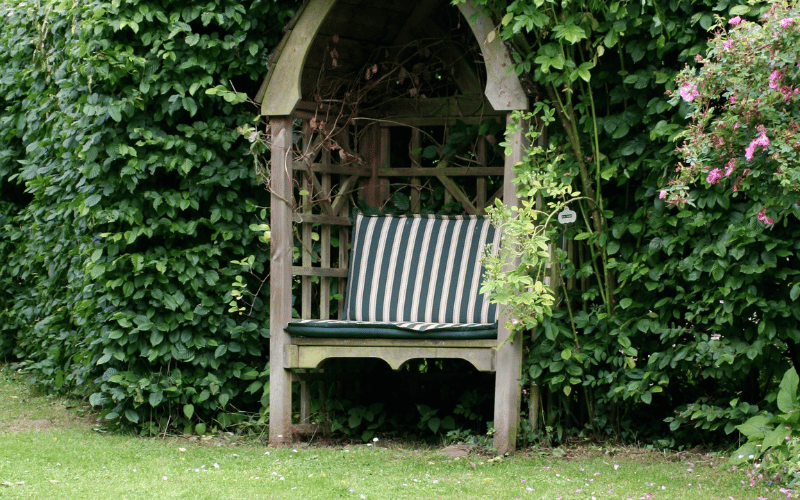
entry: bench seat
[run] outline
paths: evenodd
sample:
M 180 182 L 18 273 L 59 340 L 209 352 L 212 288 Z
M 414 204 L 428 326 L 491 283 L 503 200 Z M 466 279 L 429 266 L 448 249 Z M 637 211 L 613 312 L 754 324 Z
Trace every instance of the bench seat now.
M 468 323 L 462 324 L 444 323 L 407 322 L 362 321 L 342 320 L 298 320 L 288 324 L 285 330 L 293 337 L 322 338 L 354 338 L 407 339 L 452 340 L 466 340 L 497 339 L 497 323 Z

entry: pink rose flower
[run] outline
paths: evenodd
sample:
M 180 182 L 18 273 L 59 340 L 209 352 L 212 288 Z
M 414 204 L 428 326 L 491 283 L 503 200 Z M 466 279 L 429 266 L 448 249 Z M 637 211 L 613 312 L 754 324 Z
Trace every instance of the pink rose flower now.
M 729 39 L 728 39 L 723 42 L 723 46 L 725 49 L 729 49 L 731 48 L 733 44 L 733 40 Z
M 757 126 L 761 134 L 757 138 L 752 140 L 746 149 L 745 156 L 748 161 L 752 160 L 752 159 L 757 147 L 761 146 L 765 148 L 771 144 L 768 137 L 766 134 L 766 128 L 762 125 Z
M 767 207 L 762 206 L 762 207 L 758 214 L 757 215 L 757 219 L 766 225 L 773 225 L 775 221 L 771 218 L 766 216 L 766 213 Z
M 793 18 L 783 18 L 785 19 L 781 19 L 779 23 L 782 28 L 786 28 L 792 25 L 793 23 Z
M 780 86 L 777 81 L 783 77 L 783 73 L 775 69 L 770 75 L 769 80 L 769 87 L 776 90 L 780 90 Z
M 706 179 L 709 184 L 713 185 L 717 183 L 722 177 L 723 175 L 720 169 L 718 168 L 714 168 L 714 169 L 710 171 Z
M 736 164 L 736 160 L 735 159 L 731 159 L 726 165 L 725 176 L 730 176 L 733 172 Z
M 665 190 L 661 190 L 659 195 L 659 199 L 665 199 L 667 195 L 667 191 Z
M 729 24 L 734 25 L 734 26 L 739 25 L 742 21 L 741 17 L 737 15 L 737 16 L 734 17 L 729 19 Z
M 693 101 L 695 97 L 699 96 L 699 94 L 696 85 L 692 84 L 686 84 L 681 86 L 679 91 L 681 96 L 683 100 L 689 102 Z

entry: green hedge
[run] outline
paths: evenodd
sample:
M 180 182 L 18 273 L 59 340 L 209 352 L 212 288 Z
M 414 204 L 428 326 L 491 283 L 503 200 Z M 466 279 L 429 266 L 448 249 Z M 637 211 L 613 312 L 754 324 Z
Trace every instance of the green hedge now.
M 246 143 L 235 129 L 252 120 L 254 108 L 231 104 L 205 90 L 221 85 L 253 95 L 266 70 L 266 57 L 294 8 L 295 2 L 210 0 L 205 2 L 151 1 L 24 2 L 5 0 L 0 4 L 0 185 L 3 201 L 0 205 L 0 356 L 19 359 L 36 383 L 54 390 L 86 396 L 106 409 L 105 419 L 123 418 L 150 431 L 210 422 L 228 409 L 258 408 L 265 391 L 268 333 L 266 295 L 256 302 L 250 316 L 227 312 L 235 277 L 244 270 L 231 262 L 255 255 L 254 273 L 265 275 L 266 250 L 247 227 L 257 220 L 254 207 L 266 204 L 267 194 L 258 184 Z

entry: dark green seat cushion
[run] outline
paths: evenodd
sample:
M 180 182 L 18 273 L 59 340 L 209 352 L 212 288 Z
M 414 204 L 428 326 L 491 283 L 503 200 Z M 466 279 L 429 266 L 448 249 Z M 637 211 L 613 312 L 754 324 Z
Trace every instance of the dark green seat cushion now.
M 291 336 L 298 337 L 327 338 L 370 338 L 460 340 L 497 339 L 497 323 L 487 324 L 419 323 L 401 322 L 379 322 L 336 320 L 297 320 L 288 324 L 286 330 Z

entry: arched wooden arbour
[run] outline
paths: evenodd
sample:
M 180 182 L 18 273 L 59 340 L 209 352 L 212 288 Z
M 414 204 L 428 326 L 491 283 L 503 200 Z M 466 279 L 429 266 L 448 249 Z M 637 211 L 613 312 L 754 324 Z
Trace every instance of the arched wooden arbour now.
M 342 291 L 347 269 L 350 201 L 357 196 L 376 206 L 385 203 L 390 193 L 389 177 L 400 176 L 411 187 L 410 208 L 420 208 L 419 188 L 425 178 L 436 178 L 446 187 L 447 199 L 459 203 L 466 213 L 479 213 L 499 195 L 507 206 L 517 205 L 512 169 L 522 155 L 522 133 L 518 131 L 505 139 L 514 147 L 511 154 L 501 158 L 502 166 L 488 165 L 485 141 L 478 141 L 467 167 L 424 166 L 420 151 L 424 136 L 419 127 L 479 123 L 489 117 L 505 125 L 512 110 L 527 109 L 528 100 L 514 72 L 508 72 L 511 61 L 502 41 L 490 35 L 495 25 L 469 0 L 451 8 L 447 0 L 306 0 L 288 26 L 257 97 L 269 122 L 271 141 L 271 195 L 270 340 L 270 442 L 276 446 L 292 441 L 291 382 L 297 378 L 292 369 L 317 367 L 322 360 L 333 357 L 378 357 L 396 368 L 409 358 L 462 358 L 481 370 L 496 372 L 494 439 L 499 454 L 514 450 L 520 410 L 521 342 L 503 342 L 509 335 L 505 317 L 499 316 L 498 340 L 384 341 L 369 339 L 322 339 L 318 341 L 290 337 L 284 330 L 295 310 L 303 318 L 330 318 L 332 291 Z M 449 95 L 421 96 L 412 89 L 383 103 L 344 102 L 359 90 L 336 88 L 337 76 L 365 70 L 361 90 L 368 91 L 370 76 L 378 80 L 390 66 L 369 63 L 376 55 L 387 64 L 401 56 L 403 47 L 422 44 L 444 31 L 437 25 L 437 12 L 446 12 L 471 28 L 478 68 L 450 43 L 436 45 L 436 55 L 445 65 L 433 78 L 447 77 L 455 83 Z M 402 126 L 414 126 L 406 136 L 411 167 L 391 166 L 390 142 Z M 388 88 L 414 76 L 397 65 Z M 474 179 L 477 187 L 468 195 L 451 178 Z M 292 280 L 300 281 L 301 297 L 293 304 Z M 502 186 L 492 194 L 486 188 L 502 174 Z M 312 311 L 312 295 L 319 299 L 320 311 Z M 302 255 L 293 255 L 296 240 Z

